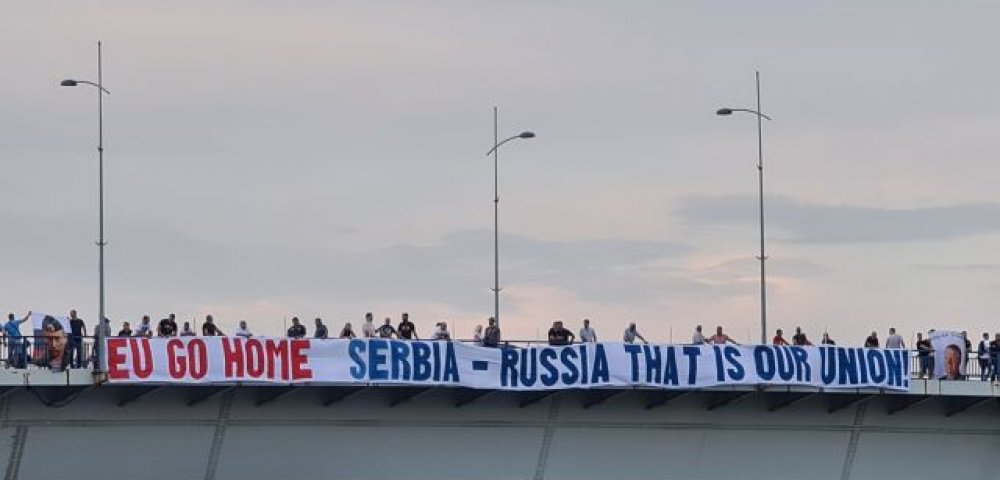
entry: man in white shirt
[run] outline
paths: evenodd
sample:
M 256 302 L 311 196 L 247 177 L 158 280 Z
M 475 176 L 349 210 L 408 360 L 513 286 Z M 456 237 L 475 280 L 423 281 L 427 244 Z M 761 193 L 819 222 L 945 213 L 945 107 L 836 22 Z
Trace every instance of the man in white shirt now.
M 451 341 L 451 336 L 449 331 L 448 331 L 446 322 L 438 322 L 435 327 L 432 334 L 432 338 L 435 340 L 446 340 Z
M 253 335 L 248 329 L 246 321 L 239 321 L 239 327 L 235 333 L 235 336 L 245 338 L 249 338 L 253 336 Z
M 597 343 L 597 337 L 596 332 L 590 325 L 590 319 L 583 319 L 583 326 L 579 332 L 579 338 L 581 342 L 586 343 Z
M 633 322 L 628 326 L 623 335 L 623 341 L 630 344 L 635 342 L 637 338 L 641 340 L 644 344 L 649 344 L 646 340 L 637 330 L 636 324 Z
M 889 328 L 889 334 L 885 341 L 885 348 L 904 349 L 905 345 L 902 337 L 896 333 L 896 328 Z
M 365 321 L 362 326 L 362 336 L 365 338 L 372 338 L 376 337 L 377 329 L 373 322 L 373 316 L 372 312 L 368 312 L 365 317 Z
M 696 345 L 705 344 L 706 340 L 702 332 L 702 325 L 697 325 L 692 337 L 692 343 Z

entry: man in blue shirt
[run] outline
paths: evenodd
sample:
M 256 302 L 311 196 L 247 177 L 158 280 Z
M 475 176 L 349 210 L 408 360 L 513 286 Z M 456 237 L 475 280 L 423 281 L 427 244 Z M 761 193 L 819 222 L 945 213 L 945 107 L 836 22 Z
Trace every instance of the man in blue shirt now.
M 12 368 L 25 368 L 27 364 L 27 349 L 20 331 L 20 325 L 28 320 L 31 315 L 30 310 L 25 317 L 19 320 L 16 319 L 13 313 L 9 313 L 8 320 L 3 326 L 4 332 L 8 340 L 8 366 Z

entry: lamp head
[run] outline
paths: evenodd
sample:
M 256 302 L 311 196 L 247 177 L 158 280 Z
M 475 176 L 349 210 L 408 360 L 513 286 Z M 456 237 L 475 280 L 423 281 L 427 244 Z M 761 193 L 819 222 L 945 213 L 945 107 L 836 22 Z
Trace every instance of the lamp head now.
M 534 132 L 528 131 L 526 131 L 519 134 L 518 137 L 524 139 L 533 138 L 536 136 Z
M 727 116 L 732 114 L 733 110 L 730 108 L 721 108 L 716 111 L 716 114 L 722 116 Z
M 66 79 L 61 81 L 60 86 L 68 87 L 71 86 L 77 86 L 78 84 L 79 83 L 75 80 L 71 79 Z

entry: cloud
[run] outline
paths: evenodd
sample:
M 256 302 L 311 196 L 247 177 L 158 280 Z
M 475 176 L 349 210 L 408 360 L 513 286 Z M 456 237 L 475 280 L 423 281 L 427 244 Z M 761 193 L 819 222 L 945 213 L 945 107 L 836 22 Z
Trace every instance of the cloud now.
M 946 240 L 992 233 L 1000 231 L 1000 203 L 966 203 L 942 206 L 901 209 L 895 209 L 865 206 L 808 203 L 788 197 L 766 196 L 766 222 L 779 239 L 793 243 L 814 244 L 886 243 Z M 687 223 L 693 225 L 736 225 L 757 224 L 757 196 L 741 195 L 707 196 L 696 195 L 682 198 L 676 212 Z

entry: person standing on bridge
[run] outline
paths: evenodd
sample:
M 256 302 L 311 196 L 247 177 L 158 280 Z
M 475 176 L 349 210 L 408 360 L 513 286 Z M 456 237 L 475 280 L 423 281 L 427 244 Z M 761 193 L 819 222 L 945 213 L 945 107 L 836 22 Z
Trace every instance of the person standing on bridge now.
M 27 363 L 27 346 L 20 331 L 20 325 L 27 321 L 30 317 L 32 312 L 30 311 L 22 319 L 17 320 L 12 312 L 8 314 L 8 320 L 4 325 L 3 331 L 7 338 L 8 355 L 7 360 L 8 368 L 25 368 Z
M 130 324 L 130 323 L 126 321 L 122 323 L 122 328 L 118 333 L 117 337 L 131 337 L 133 333 L 131 329 Z
M 703 329 L 702 325 L 697 325 L 694 332 L 692 336 L 692 344 L 697 345 L 701 345 L 706 343 L 706 339 L 703 334 Z
M 396 329 L 393 327 L 391 317 L 386 317 L 383 325 L 379 327 L 377 331 L 380 338 L 390 339 L 397 335 Z
M 70 332 L 65 357 L 66 363 L 63 367 L 77 368 L 81 368 L 81 364 L 84 362 L 83 355 L 83 337 L 86 336 L 86 325 L 84 321 L 78 317 L 75 309 L 70 311 L 70 321 L 69 319 Z
M 990 371 L 991 365 L 989 352 L 990 348 L 989 334 L 983 332 L 982 339 L 979 343 L 977 350 L 977 357 L 981 373 L 980 380 L 985 382 L 990 376 Z
M 556 320 L 548 332 L 548 340 L 550 346 L 563 346 L 572 344 L 575 339 L 575 335 L 570 330 L 565 328 L 562 321 Z
M 885 348 L 903 349 L 906 348 L 902 336 L 898 335 L 895 328 L 889 328 L 889 334 L 886 338 L 885 343 Z
M 802 330 L 801 327 L 796 327 L 796 333 L 793 335 L 792 344 L 796 346 L 812 346 L 812 343 L 808 339 L 806 335 Z
M 783 329 L 777 329 L 772 341 L 772 345 L 777 346 L 788 346 L 789 342 L 783 338 Z
M 202 326 L 202 336 L 222 336 L 225 334 L 215 325 L 213 315 L 209 314 L 205 316 L 205 321 Z
M 409 320 L 408 312 L 403 312 L 401 315 L 401 320 L 397 328 L 397 336 L 399 339 L 412 340 L 410 339 L 419 340 L 419 337 L 416 331 L 414 323 Z
M 996 383 L 1000 378 L 1000 333 L 997 333 L 994 340 L 990 342 L 990 348 L 989 348 L 991 360 L 991 374 L 990 379 Z
M 728 335 L 723 333 L 723 326 L 717 326 L 716 333 L 708 339 L 707 343 L 715 345 L 724 345 L 730 343 L 737 345 L 740 345 Z
M 315 320 L 315 329 L 314 338 L 319 339 L 328 339 L 328 328 L 323 322 L 321 318 L 317 317 Z
M 306 329 L 299 321 L 298 317 L 292 317 L 292 325 L 288 329 L 286 333 L 288 338 L 295 339 L 300 339 L 304 338 L 307 334 Z
M 192 329 L 191 324 L 190 322 L 184 322 L 182 330 L 180 332 L 180 336 L 196 336 L 196 332 Z
M 635 343 L 635 341 L 637 338 L 643 342 L 644 344 L 648 344 L 648 342 L 637 330 L 636 324 L 633 322 L 631 322 L 626 329 L 623 334 L 623 342 L 629 344 Z
M 177 325 L 175 319 L 175 315 L 171 313 L 168 317 L 163 319 L 158 323 L 157 332 L 158 336 L 163 337 L 172 337 L 176 335 L 177 331 Z
M 367 312 L 365 316 L 365 320 L 362 326 L 362 336 L 365 338 L 372 338 L 376 336 L 376 327 L 373 322 L 373 312 Z
M 933 347 L 929 339 L 924 339 L 923 334 L 918 332 L 916 346 L 918 352 L 919 372 L 919 378 L 924 378 L 925 372 L 928 379 L 933 378 L 934 364 L 934 359 L 932 355 Z
M 824 332 L 821 341 L 821 345 L 828 345 L 832 346 L 837 344 L 836 343 L 829 335 L 828 332 Z
M 340 332 L 339 338 L 344 339 L 352 339 L 357 338 L 353 330 L 351 323 L 347 322 Z
M 136 331 L 135 336 L 140 337 L 145 337 L 150 338 L 152 335 L 152 327 L 150 323 L 150 319 L 148 315 L 144 315 L 139 326 Z
M 501 333 L 500 328 L 497 326 L 495 317 L 490 317 L 488 320 L 488 325 L 485 330 L 483 337 L 483 346 L 493 348 L 498 348 L 501 338 Z
M 583 326 L 579 332 L 579 338 L 582 343 L 595 343 L 598 341 L 596 331 L 590 325 L 590 319 L 583 319 Z
M 249 330 L 246 321 L 239 321 L 239 327 L 234 335 L 246 339 L 250 338 L 254 335 Z
M 876 331 L 872 331 L 872 332 L 866 339 L 864 345 L 865 348 L 879 348 L 879 342 Z

